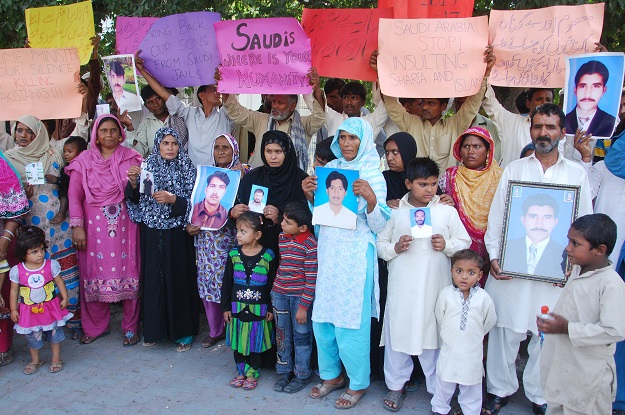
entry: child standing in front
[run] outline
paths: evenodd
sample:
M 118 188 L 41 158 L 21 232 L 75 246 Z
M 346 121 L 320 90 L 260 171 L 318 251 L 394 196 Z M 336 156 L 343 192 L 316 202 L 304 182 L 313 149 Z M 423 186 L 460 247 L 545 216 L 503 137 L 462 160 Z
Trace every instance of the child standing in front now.
M 483 343 L 484 337 L 496 323 L 496 316 L 494 304 L 491 298 L 478 284 L 482 275 L 483 259 L 474 250 L 466 249 L 454 253 L 451 261 L 452 285 L 445 287 L 438 296 L 435 313 L 440 330 L 441 348 L 436 367 L 436 386 L 434 395 L 431 401 L 434 414 L 447 414 L 451 408 L 449 404 L 458 384 L 460 391 L 458 398 L 460 409 L 453 414 L 480 415 L 482 406 L 482 379 L 484 375 L 483 360 Z
M 281 225 L 283 231 L 279 237 L 280 263 L 271 294 L 276 326 L 277 356 L 276 370 L 280 377 L 274 386 L 274 390 L 292 393 L 300 391 L 310 382 L 311 376 L 310 360 L 312 351 L 312 327 L 311 318 L 317 271 L 317 240 L 311 232 L 312 226 L 312 214 L 306 202 L 292 202 L 285 208 Z
M 625 284 L 608 259 L 614 247 L 617 238 L 616 223 L 605 214 L 590 214 L 573 221 L 568 233 L 567 257 L 573 266 L 571 274 L 548 320 L 537 317 L 538 330 L 546 334 L 540 359 L 541 382 L 549 414 L 581 414 L 608 415 L 612 413 L 612 404 L 616 390 L 616 377 L 614 355 L 616 343 L 625 339 Z
M 230 251 L 222 283 L 221 306 L 225 321 L 228 325 L 226 331 L 226 343 L 232 347 L 238 374 L 231 380 L 230 385 L 236 388 L 241 387 L 246 390 L 251 390 L 257 387 L 262 352 L 270 349 L 273 343 L 272 308 L 270 293 L 276 273 L 277 261 L 272 250 L 262 246 L 259 242 L 262 235 L 262 216 L 251 211 L 246 211 L 236 221 L 236 236 L 239 246 Z
M 459 250 L 469 248 L 471 240 L 454 207 L 442 204 L 436 193 L 438 185 L 439 168 L 431 158 L 415 158 L 409 162 L 406 168 L 406 186 L 409 192 L 400 200 L 398 209 L 394 209 L 385 228 L 378 236 L 377 243 L 378 256 L 387 261 L 389 274 L 387 300 L 383 324 L 384 368 L 385 380 L 389 390 L 384 399 L 384 408 L 395 412 L 401 407 L 405 394 L 404 385 L 410 378 L 413 369 L 412 356 L 417 354 L 426 378 L 427 391 L 433 395 L 435 388 L 436 366 L 439 350 L 439 339 L 435 316 L 436 301 L 441 290 L 449 284 L 450 257 Z M 431 219 L 432 237 L 416 239 L 411 236 L 411 208 L 429 207 Z
M 16 332 L 26 336 L 31 356 L 31 361 L 25 368 L 23 372 L 28 375 L 34 374 L 43 364 L 38 353 L 43 344 L 43 332 L 51 344 L 52 354 L 52 361 L 49 369 L 49 373 L 56 373 L 62 370 L 63 366 L 60 355 L 60 343 L 65 339 L 62 327 L 73 315 L 66 310 L 68 302 L 68 295 L 60 273 L 62 269 L 56 260 L 46 260 L 45 255 L 47 247 L 44 231 L 34 226 L 28 226 L 20 229 L 16 241 L 16 256 L 22 262 L 10 269 L 9 276 L 11 282 L 10 303 L 11 318 L 14 323 Z M 55 284 L 58 289 L 61 299 L 56 295 Z

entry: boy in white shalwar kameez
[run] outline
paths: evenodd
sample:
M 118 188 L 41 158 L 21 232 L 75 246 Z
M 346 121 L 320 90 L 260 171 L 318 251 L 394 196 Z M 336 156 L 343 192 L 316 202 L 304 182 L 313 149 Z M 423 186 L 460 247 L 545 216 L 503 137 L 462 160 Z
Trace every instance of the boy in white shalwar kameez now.
M 378 235 L 376 245 L 379 257 L 387 261 L 389 274 L 387 301 L 383 325 L 383 335 L 381 345 L 385 347 L 384 367 L 385 379 L 389 391 L 384 399 L 384 406 L 390 410 L 397 410 L 401 405 L 405 394 L 404 385 L 410 378 L 413 368 L 412 355 L 418 356 L 426 378 L 427 391 L 433 395 L 436 376 L 436 362 L 438 357 L 439 341 L 434 311 L 439 292 L 449 284 L 450 257 L 456 252 L 469 247 L 471 240 L 454 207 L 441 204 L 436 194 L 439 172 L 437 164 L 429 158 L 415 158 L 406 167 L 406 185 L 410 192 L 400 200 L 398 209 L 393 210 L 385 229 Z M 430 238 L 416 239 L 411 236 L 410 209 L 426 206 L 430 208 L 433 234 Z
M 453 412 L 468 415 L 480 415 L 482 405 L 482 379 L 484 375 L 483 360 L 483 338 L 496 323 L 496 315 L 493 300 L 478 284 L 482 274 L 483 259 L 476 253 L 468 248 L 457 252 L 452 258 L 451 268 L 453 283 L 442 290 L 437 301 L 435 312 L 440 331 L 440 336 L 442 344 L 436 368 L 436 388 L 431 403 L 434 414 L 447 414 L 451 408 L 449 404 L 458 385 L 460 390 L 458 401 L 461 410 Z
M 572 272 L 551 314 L 551 319 L 537 318 L 538 329 L 546 334 L 540 359 L 541 383 L 547 403 L 547 415 L 576 415 L 580 414 L 607 415 L 611 414 L 616 391 L 616 377 L 614 355 L 616 343 L 625 339 L 625 284 L 608 259 L 614 247 L 617 236 L 616 225 L 606 214 L 593 214 L 580 217 L 572 224 L 568 234 L 569 241 L 566 250 L 569 261 L 573 266 Z

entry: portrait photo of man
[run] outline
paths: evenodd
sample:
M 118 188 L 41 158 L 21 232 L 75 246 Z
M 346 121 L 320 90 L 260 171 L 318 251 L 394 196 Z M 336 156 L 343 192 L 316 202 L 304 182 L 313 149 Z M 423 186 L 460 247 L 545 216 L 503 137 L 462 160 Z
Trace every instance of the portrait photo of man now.
M 429 208 L 419 208 L 414 211 L 413 216 L 414 220 L 414 224 L 411 228 L 411 234 L 414 238 L 418 239 L 425 238 L 429 238 L 433 235 L 432 226 L 426 223 L 429 212 Z
M 526 232 L 523 237 L 510 240 L 506 242 L 506 253 L 503 266 L 505 271 L 516 272 L 525 274 L 545 276 L 557 278 L 563 275 L 562 267 L 564 246 L 559 243 L 552 238 L 552 233 L 558 222 L 558 216 L 560 207 L 556 200 L 550 195 L 545 193 L 537 193 L 528 196 L 521 205 L 522 214 L 518 223 L 515 218 L 511 218 L 510 226 L 522 226 Z
M 603 137 L 610 138 L 615 127 L 616 117 L 599 108 L 599 103 L 607 91 L 607 85 L 610 75 L 608 68 L 603 62 L 596 60 L 591 60 L 581 65 L 577 71 L 574 78 L 574 87 L 573 92 L 575 96 L 576 105 L 570 112 L 566 114 L 566 133 L 570 135 L 575 134 L 576 130 L 579 128 L 596 137 Z
M 146 171 L 145 176 L 142 181 L 142 185 L 141 193 L 150 195 L 154 192 L 152 192 L 153 182 L 152 177 L 150 173 Z
M 331 171 L 327 176 L 325 182 L 325 190 L 328 198 L 328 202 L 315 207 L 313 211 L 313 224 L 317 224 L 348 229 L 356 229 L 357 214 L 344 205 L 349 186 L 348 178 L 343 174 L 337 171 Z
M 266 193 L 267 189 L 260 186 L 253 186 L 251 192 L 250 201 L 249 199 L 248 207 L 253 211 L 257 213 L 263 213 L 264 208 L 266 205 Z
M 208 176 L 206 181 L 205 198 L 193 206 L 193 211 L 191 223 L 204 229 L 213 230 L 220 229 L 226 222 L 228 218 L 228 210 L 220 203 L 225 194 L 230 183 L 230 179 L 225 172 L 217 171 Z
M 112 60 L 108 62 L 107 75 L 110 87 L 115 101 L 119 109 L 120 114 L 126 111 L 137 111 L 141 109 L 141 102 L 136 92 L 134 93 L 128 91 L 124 89 L 126 82 L 126 75 L 124 65 L 117 60 Z M 132 88 L 136 90 L 135 84 L 132 84 Z

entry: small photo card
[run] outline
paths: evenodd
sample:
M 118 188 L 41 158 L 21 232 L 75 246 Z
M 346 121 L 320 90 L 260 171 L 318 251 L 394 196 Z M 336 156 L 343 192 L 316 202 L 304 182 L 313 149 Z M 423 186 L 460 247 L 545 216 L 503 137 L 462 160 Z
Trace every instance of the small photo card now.
M 140 177 L 140 185 L 139 190 L 141 194 L 151 195 L 155 192 L 154 185 L 154 178 L 153 173 L 145 169 L 142 169 Z
M 416 239 L 431 238 L 433 234 L 432 227 L 432 221 L 430 209 L 429 207 L 422 207 L 410 209 L 410 217 L 411 235 Z
M 358 206 L 358 197 L 354 195 L 352 185 L 359 177 L 358 171 L 333 168 L 317 167 L 315 171 L 318 186 L 315 196 L 312 221 L 313 225 L 322 225 L 352 230 L 356 229 Z
M 29 163 L 25 165 L 25 170 L 28 184 L 33 185 L 40 185 L 45 184 L 45 176 L 42 162 L 37 162 L 33 163 Z
M 267 202 L 268 192 L 268 188 L 261 186 L 257 185 L 253 185 L 250 192 L 248 206 L 254 212 L 262 214 Z

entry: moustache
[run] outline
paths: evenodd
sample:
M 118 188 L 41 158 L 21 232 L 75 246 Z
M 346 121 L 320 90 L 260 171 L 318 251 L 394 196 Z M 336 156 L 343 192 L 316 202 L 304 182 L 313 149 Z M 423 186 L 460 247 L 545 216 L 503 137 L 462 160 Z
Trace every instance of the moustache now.
M 552 139 L 551 141 L 550 137 L 546 136 L 540 136 L 536 138 L 536 141 L 545 141 L 549 143 L 551 143 Z
M 582 102 L 597 102 L 594 99 L 590 98 L 585 98 L 580 100 Z

